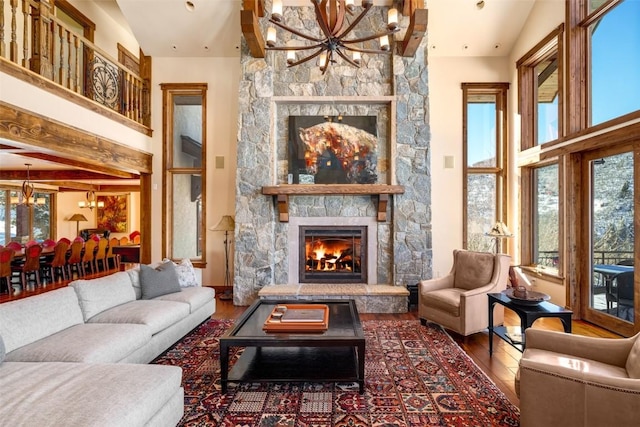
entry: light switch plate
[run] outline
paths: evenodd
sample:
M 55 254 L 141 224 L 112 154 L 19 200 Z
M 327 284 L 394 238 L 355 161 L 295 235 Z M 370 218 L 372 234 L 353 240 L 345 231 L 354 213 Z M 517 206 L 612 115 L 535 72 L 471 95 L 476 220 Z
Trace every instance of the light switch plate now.
M 215 168 L 218 169 L 224 169 L 224 157 L 222 156 L 216 156 L 215 159 Z
M 454 157 L 452 156 L 444 156 L 444 168 L 446 169 L 450 169 L 454 168 Z

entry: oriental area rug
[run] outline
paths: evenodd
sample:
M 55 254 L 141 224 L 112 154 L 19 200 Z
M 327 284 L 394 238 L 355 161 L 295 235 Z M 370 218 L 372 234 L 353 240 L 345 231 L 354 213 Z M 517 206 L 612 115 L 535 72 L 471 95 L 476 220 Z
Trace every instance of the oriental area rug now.
M 365 372 L 365 392 L 359 395 L 357 383 L 231 383 L 226 394 L 220 392 L 219 338 L 234 323 L 230 320 L 208 320 L 153 363 L 181 366 L 183 370 L 183 384 L 185 392 L 185 413 L 180 426 L 318 427 L 325 426 L 372 427 L 377 426 L 519 426 L 519 411 L 444 330 L 435 324 L 421 325 L 419 321 L 373 320 L 362 321 L 366 343 Z M 230 366 L 239 356 L 241 349 L 230 355 Z

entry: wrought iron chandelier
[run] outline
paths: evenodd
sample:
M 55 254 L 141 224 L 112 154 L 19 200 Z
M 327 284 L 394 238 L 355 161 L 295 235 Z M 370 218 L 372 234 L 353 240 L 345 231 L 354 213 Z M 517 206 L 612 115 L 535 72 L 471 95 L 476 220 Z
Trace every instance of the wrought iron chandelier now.
M 355 13 L 354 0 L 311 0 L 315 10 L 316 19 L 322 35 L 318 37 L 288 26 L 282 22 L 282 0 L 273 0 L 272 11 L 269 21 L 272 24 L 312 43 L 300 46 L 276 46 L 276 29 L 273 25 L 267 29 L 267 50 L 287 51 L 287 66 L 291 67 L 299 65 L 318 57 L 320 69 L 324 74 L 332 63 L 339 57 L 352 66 L 359 68 L 362 54 L 391 54 L 389 36 L 399 31 L 398 24 L 398 11 L 394 8 L 389 9 L 387 28 L 377 33 L 362 38 L 347 38 L 373 6 L 373 0 L 362 0 L 362 11 L 349 23 L 346 17 Z M 366 49 L 362 47 L 362 43 L 376 39 L 379 41 L 379 49 Z M 313 50 L 313 53 L 305 52 L 303 58 L 297 59 L 296 52 Z
M 38 198 L 35 197 L 35 188 L 33 184 L 30 180 L 30 167 L 32 164 L 28 163 L 24 163 L 27 168 L 26 180 L 23 181 L 20 195 L 17 197 L 11 197 L 9 201 L 13 204 L 22 204 L 26 206 L 37 205 L 42 205 L 46 203 L 46 199 L 42 197 Z
M 88 208 L 92 211 L 95 208 L 103 208 L 104 206 L 104 202 L 102 201 L 96 201 L 96 195 L 95 191 L 91 190 L 87 191 L 85 197 L 86 197 L 86 201 L 79 201 L 78 203 L 78 207 L 81 208 Z

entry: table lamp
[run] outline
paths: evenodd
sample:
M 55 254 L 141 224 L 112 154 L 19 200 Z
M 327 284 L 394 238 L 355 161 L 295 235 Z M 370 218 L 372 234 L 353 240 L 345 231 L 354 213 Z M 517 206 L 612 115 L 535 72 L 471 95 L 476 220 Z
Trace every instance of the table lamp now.
M 504 238 L 509 238 L 514 236 L 509 230 L 505 223 L 501 221 L 497 221 L 488 233 L 485 233 L 485 235 L 490 237 L 495 240 L 495 246 L 496 254 L 500 253 L 501 247 L 501 240 Z
M 223 243 L 225 247 L 225 273 L 224 284 L 225 288 L 232 285 L 230 276 L 229 265 L 229 251 L 230 241 L 228 236 L 229 232 L 235 231 L 235 222 L 232 216 L 225 215 L 215 227 L 211 227 L 210 230 L 215 231 L 224 231 L 225 238 Z M 233 299 L 233 287 L 229 289 L 225 289 L 220 296 L 220 300 L 229 300 Z
M 79 222 L 82 221 L 88 221 L 84 215 L 80 214 L 74 214 L 67 220 L 70 221 L 76 221 L 77 223 L 77 227 L 76 236 L 80 235 L 79 234 Z

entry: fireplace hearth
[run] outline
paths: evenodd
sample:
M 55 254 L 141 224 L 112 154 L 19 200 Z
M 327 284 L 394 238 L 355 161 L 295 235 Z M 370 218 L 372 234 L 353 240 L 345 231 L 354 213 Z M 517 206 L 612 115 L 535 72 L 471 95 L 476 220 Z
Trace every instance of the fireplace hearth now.
M 301 226 L 299 232 L 299 283 L 367 283 L 367 226 Z

